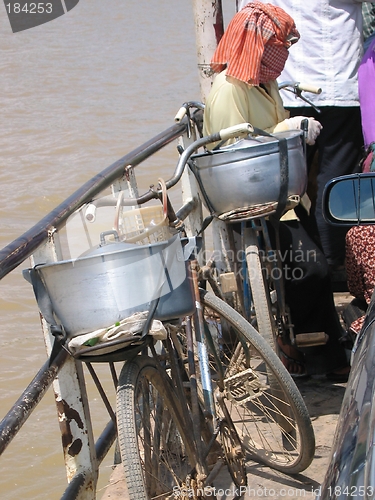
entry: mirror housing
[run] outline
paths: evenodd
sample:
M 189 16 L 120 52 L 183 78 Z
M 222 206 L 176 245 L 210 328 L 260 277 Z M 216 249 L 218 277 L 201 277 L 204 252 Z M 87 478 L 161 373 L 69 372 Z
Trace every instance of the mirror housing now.
M 333 225 L 337 225 L 350 226 L 364 224 L 375 224 L 375 173 L 364 173 L 352 174 L 335 178 L 328 182 L 325 187 L 323 194 L 323 215 L 327 222 Z

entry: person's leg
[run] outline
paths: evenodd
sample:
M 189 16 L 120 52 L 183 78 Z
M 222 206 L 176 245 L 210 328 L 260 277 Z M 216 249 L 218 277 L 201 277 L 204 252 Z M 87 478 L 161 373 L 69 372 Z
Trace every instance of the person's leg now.
M 329 339 L 326 345 L 303 349 L 304 356 L 307 372 L 311 374 L 320 373 L 328 373 L 347 366 L 347 360 L 345 350 L 339 340 L 343 333 L 334 303 L 327 263 L 325 257 L 306 232 L 299 221 L 289 221 L 280 223 L 280 250 L 284 268 L 286 300 L 290 310 L 295 334 L 301 333 L 324 332 L 328 335 Z
M 319 170 L 317 178 L 317 197 L 315 213 L 321 241 L 324 253 L 330 265 L 344 265 L 345 253 L 345 237 L 347 230 L 340 227 L 332 226 L 325 221 L 322 211 L 322 200 L 324 188 L 327 182 L 334 177 L 351 173 L 356 169 L 363 150 L 363 140 L 361 128 L 361 118 L 359 108 L 331 108 L 324 110 L 324 128 L 318 141 L 319 151 Z
M 311 108 L 293 108 L 290 115 L 300 115 L 313 116 L 322 123 L 323 127 L 317 141 L 319 154 L 318 161 L 318 169 L 316 181 L 315 217 L 319 233 L 321 245 L 328 262 L 332 266 L 344 264 L 345 250 L 345 236 L 347 231 L 345 228 L 332 226 L 325 221 L 322 211 L 322 200 L 324 188 L 327 182 L 335 177 L 347 174 L 356 170 L 360 158 L 363 152 L 363 139 L 361 125 L 360 107 L 322 107 L 319 114 Z M 308 161 L 312 161 L 309 156 Z

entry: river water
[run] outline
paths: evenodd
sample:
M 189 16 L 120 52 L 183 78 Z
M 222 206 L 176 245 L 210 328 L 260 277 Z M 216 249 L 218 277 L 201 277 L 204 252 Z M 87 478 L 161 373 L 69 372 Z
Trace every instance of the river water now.
M 79 186 L 124 155 L 173 124 L 173 117 L 183 101 L 200 99 L 196 59 L 192 1 L 185 0 L 150 0 L 143 2 L 116 0 L 81 0 L 73 10 L 52 22 L 16 34 L 12 33 L 4 7 L 0 7 L 1 57 L 0 132 L 0 217 L 1 221 L 0 244 L 2 248 L 19 236 L 76 190 Z M 2 500 L 59 499 L 65 488 L 66 481 L 53 393 L 51 388 L 42 402 L 1 457 L 0 464 L 0 496 Z M 31 288 L 22 277 L 21 271 L 28 266 L 27 261 L 0 282 L 0 347 L 1 351 L 0 388 L 0 418 L 4 416 L 45 361 L 46 357 L 39 321 L 38 312 Z M 152 183 L 161 175 L 167 178 L 175 165 L 178 156 L 173 145 L 141 165 L 146 188 L 149 177 Z M 91 408 L 99 432 L 109 419 L 96 393 L 89 388 Z M 110 472 L 110 456 L 100 477 L 100 489 L 104 488 Z

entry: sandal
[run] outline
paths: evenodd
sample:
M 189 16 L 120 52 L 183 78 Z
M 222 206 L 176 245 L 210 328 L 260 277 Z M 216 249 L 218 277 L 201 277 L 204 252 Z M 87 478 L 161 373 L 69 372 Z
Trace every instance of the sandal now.
M 279 337 L 277 340 L 279 348 L 280 359 L 285 367 L 293 378 L 298 378 L 305 377 L 308 375 L 304 364 L 302 360 L 303 355 L 294 347 L 288 344 L 283 344 L 282 339 Z
M 349 377 L 350 371 L 350 366 L 349 366 L 339 370 L 337 370 L 333 372 L 327 373 L 326 376 L 327 379 L 332 382 L 343 383 L 347 382 Z

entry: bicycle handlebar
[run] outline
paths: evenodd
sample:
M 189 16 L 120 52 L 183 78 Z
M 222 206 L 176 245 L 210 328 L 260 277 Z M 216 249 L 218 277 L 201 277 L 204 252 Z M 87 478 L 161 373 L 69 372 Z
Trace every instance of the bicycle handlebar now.
M 186 114 L 187 110 L 185 106 L 182 106 L 179 110 L 175 116 L 174 120 L 175 122 L 179 122 L 183 119 Z
M 254 130 L 250 123 L 243 123 L 222 130 L 217 133 L 204 137 L 198 139 L 189 145 L 181 154 L 173 175 L 169 180 L 165 182 L 166 188 L 169 189 L 179 182 L 187 162 L 192 154 L 202 147 L 208 144 L 221 141 L 225 141 L 231 138 L 238 137 L 244 137 L 253 132 Z M 151 186 L 149 190 L 138 198 L 122 198 L 121 203 L 124 206 L 132 206 L 141 205 L 151 200 L 160 198 L 160 193 L 161 191 Z M 94 222 L 95 218 L 96 207 L 101 205 L 100 199 L 91 203 L 90 203 L 86 210 L 86 217 L 89 222 Z M 107 199 L 102 205 L 108 205 Z M 114 206 L 115 201 L 111 202 Z
M 211 135 L 204 137 L 198 139 L 192 143 L 182 152 L 173 175 L 166 183 L 167 190 L 169 189 L 179 181 L 181 177 L 187 162 L 191 155 L 201 147 L 211 143 L 222 141 L 226 141 L 231 138 L 240 137 L 244 137 L 253 132 L 254 130 L 250 123 L 244 123 L 229 127 Z M 150 192 L 146 193 L 137 199 L 138 203 L 141 204 L 149 200 L 153 197 L 157 197 L 156 193 L 153 191 L 154 196 L 150 197 L 151 193 Z
M 298 97 L 305 101 L 315 108 L 315 107 L 306 97 L 301 95 L 302 92 L 306 92 L 315 94 L 319 94 L 322 92 L 322 88 L 306 83 L 291 81 L 286 81 L 278 84 L 279 91 L 283 89 L 293 93 Z M 184 117 L 189 114 L 189 109 L 191 108 L 204 109 L 204 104 L 198 101 L 190 101 L 184 103 L 180 108 L 173 119 L 177 123 L 181 122 Z
M 308 84 L 298 82 L 289 81 L 285 82 L 281 82 L 278 86 L 279 90 L 283 89 L 287 91 L 295 94 L 295 96 L 301 99 L 307 103 L 318 113 L 322 112 L 315 104 L 304 95 L 301 95 L 303 91 L 312 93 L 316 94 L 320 94 L 323 90 L 321 88 Z
M 222 129 L 220 132 L 204 137 L 198 139 L 191 144 L 182 152 L 173 175 L 165 184 L 167 189 L 173 187 L 180 179 L 190 156 L 200 148 L 208 144 L 221 141 L 226 141 L 231 138 L 238 137 L 244 137 L 255 131 L 250 123 L 243 123 L 226 129 Z M 282 82 L 278 85 L 279 89 L 284 89 L 294 93 L 294 94 L 310 104 L 315 109 L 320 112 L 307 98 L 301 95 L 302 91 L 316 94 L 320 94 L 322 90 L 321 88 L 305 83 L 290 81 Z M 126 206 L 140 205 L 146 202 L 159 197 L 159 191 L 154 189 L 152 185 L 149 191 L 137 198 L 124 198 L 122 203 Z M 186 115 L 190 117 L 190 108 L 204 109 L 204 104 L 197 101 L 190 101 L 184 103 L 177 112 L 174 118 L 175 122 L 180 122 Z
M 285 89 L 295 93 L 299 96 L 299 93 L 303 91 L 316 94 L 320 94 L 322 91 L 322 89 L 313 85 L 306 83 L 297 82 L 291 81 L 284 81 L 286 82 L 281 82 L 278 86 L 279 89 Z
M 188 114 L 190 108 L 195 108 L 203 110 L 204 108 L 204 104 L 198 101 L 188 101 L 190 102 L 185 102 L 181 107 L 175 116 L 174 121 L 178 123 L 184 118 L 186 114 Z
M 323 90 L 319 87 L 314 86 L 309 84 L 302 83 L 298 83 L 297 82 L 296 87 L 298 90 L 316 94 L 320 94 L 322 91 Z
M 301 92 L 307 92 L 315 94 L 320 94 L 323 90 L 319 87 L 315 86 L 308 83 L 304 83 L 292 81 L 281 82 L 278 86 L 279 90 L 284 89 L 294 93 L 299 97 L 306 101 L 306 98 L 301 97 Z M 175 116 L 174 121 L 178 123 L 189 113 L 190 108 L 204 109 L 204 104 L 198 101 L 190 101 L 184 103 L 177 112 Z
M 220 140 L 225 141 L 231 138 L 245 136 L 253 132 L 254 132 L 253 126 L 249 123 L 244 123 L 236 125 L 221 130 L 219 133 L 220 139 Z M 213 142 L 217 142 L 215 141 L 210 141 Z

